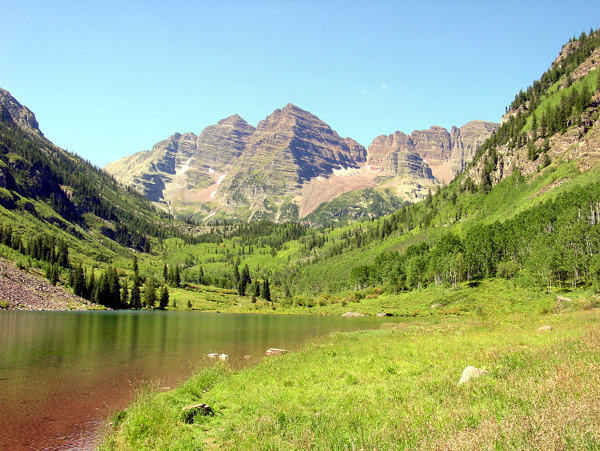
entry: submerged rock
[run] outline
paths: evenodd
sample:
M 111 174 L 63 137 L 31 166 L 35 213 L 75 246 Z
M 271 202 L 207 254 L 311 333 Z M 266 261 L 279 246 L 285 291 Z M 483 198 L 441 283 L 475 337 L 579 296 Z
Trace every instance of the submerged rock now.
M 489 374 L 487 370 L 477 368 L 472 366 L 468 366 L 463 370 L 462 375 L 458 383 L 460 385 L 467 383 L 482 376 Z

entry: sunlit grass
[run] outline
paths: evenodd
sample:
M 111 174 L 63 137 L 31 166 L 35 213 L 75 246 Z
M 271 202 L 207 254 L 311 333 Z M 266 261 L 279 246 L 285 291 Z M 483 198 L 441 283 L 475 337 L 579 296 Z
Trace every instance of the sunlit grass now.
M 169 393 L 143 396 L 122 418 L 107 440 L 105 449 L 159 449 L 167 442 L 170 449 L 516 449 L 596 449 L 600 444 L 600 403 L 596 396 L 600 391 L 600 358 L 597 352 L 600 341 L 600 325 L 597 311 L 591 310 L 559 315 L 509 315 L 487 320 L 442 319 L 436 318 L 414 323 L 391 324 L 383 330 L 333 334 L 330 338 L 308 344 L 302 351 L 274 358 L 266 358 L 253 367 L 232 374 L 220 365 L 201 372 L 181 387 Z M 182 406 L 207 402 L 217 415 L 198 418 L 196 423 L 187 426 L 180 419 Z M 457 384 L 463 368 L 469 365 L 486 369 L 490 374 L 463 386 Z M 554 326 L 551 332 L 536 332 L 537 327 L 548 324 Z

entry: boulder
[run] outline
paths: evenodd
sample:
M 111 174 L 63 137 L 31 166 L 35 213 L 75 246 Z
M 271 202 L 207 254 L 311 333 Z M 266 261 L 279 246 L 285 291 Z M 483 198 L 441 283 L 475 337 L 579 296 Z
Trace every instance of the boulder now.
M 556 299 L 556 303 L 558 304 L 571 302 L 571 299 L 567 297 L 562 296 L 558 296 Z
M 391 315 L 393 314 L 384 312 L 380 312 L 375 316 L 380 317 L 384 317 L 393 316 Z
M 357 312 L 347 312 L 343 314 L 340 316 L 347 317 L 363 317 L 367 315 Z
M 463 370 L 462 375 L 460 379 L 458 385 L 462 385 L 480 377 L 489 374 L 487 370 L 477 368 L 472 366 L 468 366 Z
M 276 348 L 270 348 L 266 351 L 266 355 L 270 356 L 277 355 L 281 355 L 287 353 L 288 351 L 284 349 Z
M 211 407 L 204 403 L 202 404 L 195 405 L 183 407 L 182 412 L 182 419 L 185 423 L 189 424 L 194 423 L 195 417 L 200 416 L 214 415 L 214 412 Z
M 228 359 L 228 355 L 226 354 L 220 354 L 219 357 L 219 359 L 224 360 Z
M 553 330 L 553 327 L 548 325 L 549 326 L 543 326 L 537 329 L 537 331 L 549 331 Z
M 216 358 L 220 355 L 216 353 L 211 353 L 207 355 L 210 358 Z

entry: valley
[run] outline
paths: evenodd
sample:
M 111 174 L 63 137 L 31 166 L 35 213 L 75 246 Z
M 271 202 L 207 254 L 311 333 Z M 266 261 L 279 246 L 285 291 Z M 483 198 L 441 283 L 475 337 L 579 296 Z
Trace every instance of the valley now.
M 181 449 L 245 449 L 264 446 L 276 449 L 388 448 L 459 449 L 484 447 L 537 449 L 598 447 L 600 420 L 597 401 L 588 395 L 598 387 L 598 311 L 600 284 L 600 33 L 592 30 L 568 41 L 545 74 L 517 94 L 499 124 L 475 121 L 448 130 L 435 126 L 427 130 L 378 136 L 368 148 L 338 134 L 316 116 L 290 103 L 253 126 L 235 114 L 199 133 L 176 133 L 147 151 L 124 157 L 102 169 L 56 146 L 43 135 L 34 114 L 4 90 L 0 90 L 0 256 L 9 267 L 0 273 L 0 306 L 4 309 L 58 309 L 63 293 L 74 297 L 62 308 L 129 309 L 163 317 L 211 312 L 336 316 L 368 316 L 381 323 L 381 330 L 334 334 L 308 343 L 295 352 L 263 361 L 241 372 L 220 364 L 204 368 L 182 386 L 162 394 L 144 388 L 129 409 L 115 413 L 101 449 L 160 449 L 172 445 Z M 42 293 L 29 306 L 8 295 L 20 282 L 23 293 L 42 276 L 39 292 L 59 293 L 44 305 Z M 217 415 L 196 417 L 190 425 L 181 419 L 182 407 L 207 402 Z M 485 377 L 459 387 L 460 372 L 469 365 L 487 370 Z M 411 324 L 395 323 L 409 317 Z

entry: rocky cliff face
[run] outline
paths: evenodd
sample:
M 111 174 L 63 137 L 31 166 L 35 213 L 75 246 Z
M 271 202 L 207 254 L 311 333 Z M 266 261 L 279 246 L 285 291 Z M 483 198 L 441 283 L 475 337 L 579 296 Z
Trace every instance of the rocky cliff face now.
M 193 197 L 215 183 L 241 154 L 255 128 L 245 122 L 241 117 L 234 115 L 208 127 L 198 136 L 193 133 L 175 134 L 169 138 L 154 145 L 151 151 L 144 151 L 109 164 L 104 168 L 122 183 L 134 187 L 150 200 L 154 202 L 170 203 L 177 198 L 184 201 Z
M 382 135 L 376 138 L 368 149 L 368 163 L 371 168 L 380 170 L 398 175 L 409 175 L 429 180 L 438 180 L 448 182 L 458 173 L 465 169 L 472 159 L 477 148 L 498 128 L 498 124 L 480 121 L 472 121 L 459 128 L 453 127 L 450 133 L 440 126 L 432 126 L 429 130 L 413 131 L 409 136 L 400 131 L 388 136 Z
M 297 202 L 283 202 L 280 196 L 297 196 L 304 183 L 333 174 L 335 170 L 356 170 L 366 161 L 366 149 L 351 138 L 342 138 L 325 123 L 312 114 L 289 103 L 285 108 L 276 110 L 254 128 L 236 114 L 204 129 L 198 137 L 192 133 L 176 134 L 154 146 L 151 151 L 145 151 L 109 164 L 104 168 L 122 183 L 133 186 L 150 200 L 170 207 L 173 212 L 189 211 L 212 217 L 219 210 L 243 208 L 242 215 L 260 215 L 268 217 L 281 217 L 279 209 L 283 203 L 286 209 L 297 213 Z
M 451 139 L 452 147 L 450 159 L 452 177 L 459 173 L 464 171 L 472 160 L 477 150 L 498 128 L 500 124 L 475 120 L 468 123 L 459 129 L 452 126 L 451 135 Z
M 350 138 L 343 139 L 326 124 L 317 117 L 291 104 L 281 109 L 277 110 L 259 124 L 250 138 L 246 148 L 234 165 L 230 173 L 223 183 L 223 191 L 229 191 L 228 200 L 232 202 L 237 192 L 247 197 L 256 197 L 255 193 L 274 194 L 280 195 L 300 187 L 303 183 L 318 177 L 331 175 L 334 169 L 358 168 L 365 160 L 366 150 Z
M 318 117 L 290 103 L 283 108 L 276 110 L 254 128 L 236 114 L 204 129 L 198 137 L 194 133 L 176 134 L 154 146 L 152 150 L 139 153 L 110 164 L 105 169 L 123 183 L 135 187 L 148 198 L 177 213 L 204 218 L 272 219 L 279 220 L 300 219 L 322 204 L 347 191 L 383 186 L 394 191 L 401 198 L 412 201 L 420 199 L 430 186 L 442 179 L 449 181 L 453 173 L 449 167 L 465 167 L 476 148 L 495 128 L 495 124 L 475 121 L 451 132 L 436 126 L 424 131 L 415 131 L 409 135 L 400 132 L 375 138 L 368 150 L 350 138 L 342 138 Z M 448 173 L 442 177 L 440 167 Z
M 383 171 L 385 173 L 415 177 L 427 180 L 433 183 L 434 179 L 430 168 L 416 150 L 416 145 L 411 136 L 405 134 L 401 132 L 397 132 L 388 136 L 383 135 L 376 137 L 368 149 L 368 163 L 371 169 Z
M 23 129 L 34 132 L 42 136 L 38 123 L 33 112 L 26 107 L 22 105 L 7 91 L 1 88 L 0 89 L 0 113 L 5 120 L 9 118 L 16 123 Z

